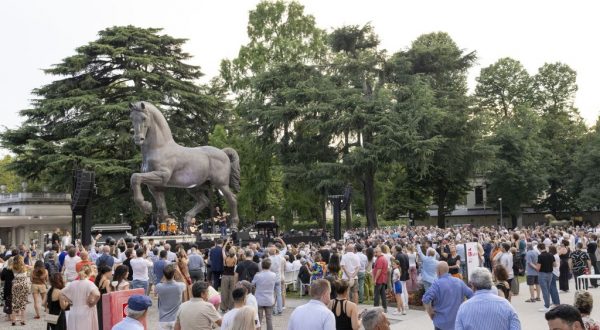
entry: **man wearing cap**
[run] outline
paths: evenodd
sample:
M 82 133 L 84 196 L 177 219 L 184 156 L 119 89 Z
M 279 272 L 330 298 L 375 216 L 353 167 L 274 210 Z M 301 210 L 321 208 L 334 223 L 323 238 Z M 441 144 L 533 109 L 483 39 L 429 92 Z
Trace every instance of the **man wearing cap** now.
M 146 318 L 147 313 L 147 309 L 152 306 L 152 301 L 148 296 L 142 295 L 133 295 L 129 297 L 127 309 L 126 308 L 127 317 L 120 322 L 113 326 L 112 330 L 143 330 L 145 329 L 143 324 Z

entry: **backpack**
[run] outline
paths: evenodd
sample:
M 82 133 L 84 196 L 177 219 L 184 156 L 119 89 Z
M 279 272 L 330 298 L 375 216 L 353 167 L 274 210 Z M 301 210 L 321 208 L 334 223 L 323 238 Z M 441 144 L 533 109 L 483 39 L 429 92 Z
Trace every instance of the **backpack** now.
M 48 270 L 49 276 L 50 277 L 51 277 L 56 273 L 60 273 L 60 271 L 58 265 L 57 266 L 56 262 L 50 261 L 45 264 L 45 268 Z

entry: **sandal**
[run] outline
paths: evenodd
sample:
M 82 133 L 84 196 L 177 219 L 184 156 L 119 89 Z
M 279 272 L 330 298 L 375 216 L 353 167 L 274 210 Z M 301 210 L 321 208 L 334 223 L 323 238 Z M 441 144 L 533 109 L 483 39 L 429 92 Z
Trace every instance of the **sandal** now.
M 536 301 L 534 300 L 536 299 L 533 298 L 525 300 L 525 302 L 530 303 L 532 303 Z
M 541 299 L 539 298 L 535 298 L 535 301 L 541 301 Z

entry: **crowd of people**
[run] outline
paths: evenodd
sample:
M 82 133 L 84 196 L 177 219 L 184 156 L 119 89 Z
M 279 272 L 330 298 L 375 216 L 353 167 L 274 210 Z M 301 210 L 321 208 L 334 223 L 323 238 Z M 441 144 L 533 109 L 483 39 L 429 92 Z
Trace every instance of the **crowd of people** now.
M 345 232 L 342 240 L 323 239 L 316 243 L 288 244 L 280 237 L 264 247 L 252 242 L 242 247 L 229 240 L 217 239 L 211 249 L 201 250 L 196 246 L 171 245 L 161 241 L 128 239 L 99 241 L 99 234 L 88 248 L 53 238 L 43 252 L 23 246 L 0 252 L 3 310 L 12 325 L 27 325 L 25 306 L 33 301 L 36 320 L 44 316 L 48 329 L 101 329 L 103 324 L 102 294 L 115 291 L 142 289 L 145 294 L 131 296 L 126 318 L 113 329 L 142 329 L 153 297 L 157 300 L 159 329 L 210 329 L 216 327 L 245 330 L 266 328 L 272 330 L 274 317 L 281 316 L 286 307 L 287 273 L 297 274 L 297 287 L 301 294 L 311 296 L 309 302 L 293 310 L 287 329 L 389 329 L 388 316 L 402 317 L 408 313 L 423 313 L 409 310 L 409 295 L 420 300 L 436 329 L 521 329 L 520 320 L 511 303 L 515 296 L 525 296 L 527 303 L 538 303 L 548 322 L 581 322 L 582 329 L 600 330 L 600 324 L 590 317 L 593 305 L 592 296 L 580 287 L 577 278 L 591 272 L 598 273 L 597 227 L 562 228 L 542 227 L 509 229 L 490 227 L 469 228 L 401 227 L 370 231 L 354 230 Z M 559 291 L 570 292 L 569 281 L 575 279 L 577 293 L 574 306 L 561 305 Z M 476 243 L 476 267 L 466 272 L 467 242 Z M 530 291 L 522 295 L 519 291 L 519 276 L 524 276 Z M 358 305 L 372 302 L 374 308 L 363 310 Z M 592 279 L 586 286 L 597 287 L 598 283 Z M 388 308 L 388 299 L 396 308 Z

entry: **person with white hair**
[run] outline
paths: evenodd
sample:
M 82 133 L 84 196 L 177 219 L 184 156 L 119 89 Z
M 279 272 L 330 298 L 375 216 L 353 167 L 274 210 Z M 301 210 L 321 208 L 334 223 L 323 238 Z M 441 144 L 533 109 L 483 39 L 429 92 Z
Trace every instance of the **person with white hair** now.
M 371 308 L 365 311 L 362 316 L 362 324 L 365 330 L 390 330 L 390 323 L 385 314 L 383 309 L 379 307 L 374 307 L 376 308 Z
M 417 251 L 422 263 L 422 267 L 421 274 L 423 285 L 426 292 L 432 284 L 437 278 L 437 268 L 438 262 L 436 258 L 436 251 L 432 248 L 427 248 L 426 255 L 422 252 L 420 244 L 417 244 Z
M 127 317 L 115 325 L 111 330 L 141 330 L 145 329 L 143 324 L 146 317 L 148 308 L 152 306 L 152 300 L 148 296 L 144 295 L 133 295 L 129 297 L 126 311 Z
M 520 321 L 516 312 L 512 305 L 506 299 L 499 297 L 493 289 L 492 275 L 487 268 L 478 267 L 474 269 L 469 278 L 469 284 L 474 292 L 473 296 L 468 300 L 460 305 L 456 317 L 454 330 L 474 330 L 478 329 L 495 330 L 520 330 L 521 326 Z

